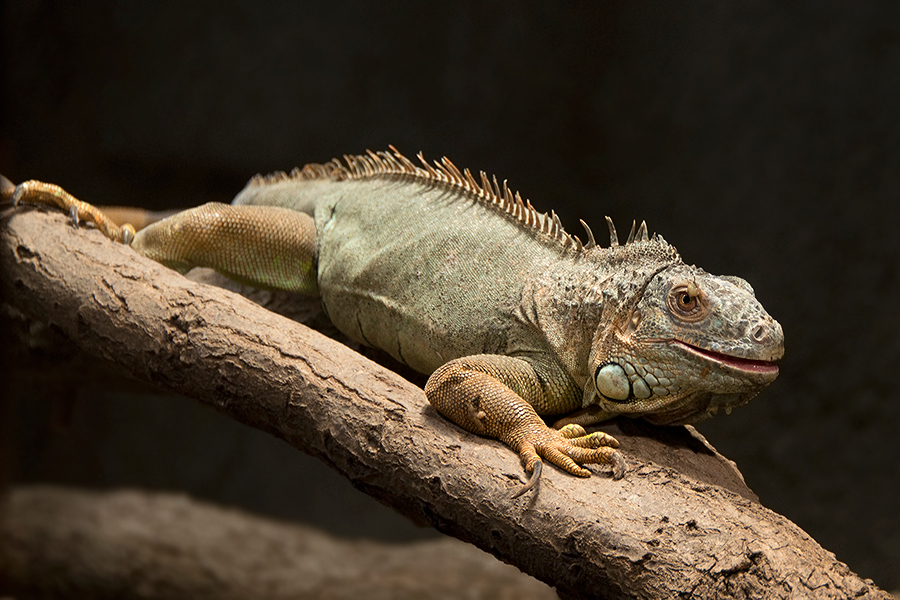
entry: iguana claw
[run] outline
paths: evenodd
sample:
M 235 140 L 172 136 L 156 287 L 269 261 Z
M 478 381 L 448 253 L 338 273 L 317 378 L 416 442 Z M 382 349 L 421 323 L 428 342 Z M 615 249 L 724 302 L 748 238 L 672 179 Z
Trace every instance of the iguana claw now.
M 523 495 L 533 489 L 537 484 L 541 476 L 543 463 L 539 460 L 534 463 L 530 476 L 526 484 L 515 493 L 512 497 L 513 500 Z
M 516 498 L 535 488 L 542 472 L 543 458 L 575 476 L 586 477 L 591 475 L 590 471 L 580 466 L 579 463 L 600 463 L 612 465 L 613 479 L 622 479 L 626 469 L 623 457 L 615 449 L 618 445 L 618 440 L 603 432 L 587 433 L 581 425 L 570 424 L 559 430 L 548 428 L 544 431 L 531 430 L 520 443 L 519 453 L 525 463 L 525 470 L 531 474 L 526 485 L 512 497 Z

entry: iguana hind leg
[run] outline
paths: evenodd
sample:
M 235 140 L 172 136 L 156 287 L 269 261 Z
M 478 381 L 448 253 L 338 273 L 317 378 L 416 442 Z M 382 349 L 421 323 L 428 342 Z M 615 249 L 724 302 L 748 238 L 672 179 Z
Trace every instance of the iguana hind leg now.
M 3 176 L 0 192 L 5 200 L 11 200 L 15 206 L 22 202 L 47 205 L 56 207 L 68 213 L 76 225 L 81 221 L 93 223 L 105 236 L 112 240 L 128 244 L 132 241 L 136 230 L 130 223 L 120 226 L 100 209 L 92 205 L 77 199 L 58 185 L 35 180 L 30 180 L 14 186 Z
M 605 432 L 587 434 L 580 425 L 570 425 L 558 430 L 548 427 L 531 405 L 537 402 L 536 396 L 544 392 L 537 374 L 528 362 L 517 358 L 495 355 L 476 355 L 453 360 L 438 368 L 428 380 L 425 390 L 429 402 L 442 414 L 462 427 L 476 434 L 497 438 L 518 452 L 531 476 L 526 486 L 515 495 L 518 496 L 533 488 L 540 477 L 542 458 L 575 475 L 585 477 L 591 474 L 578 463 L 602 463 L 612 465 L 614 479 L 624 476 L 624 459 L 614 449 L 619 443 Z
M 218 203 L 209 203 L 198 207 L 186 210 L 152 224 L 136 233 L 132 246 L 139 253 L 181 272 L 197 266 L 209 267 L 236 281 L 258 288 L 292 291 L 313 295 L 318 294 L 315 259 L 316 232 L 313 217 L 290 209 L 267 206 L 235 206 Z
M 0 184 L 0 193 L 15 204 L 23 202 L 54 206 L 68 212 L 76 224 L 80 221 L 91 222 L 109 239 L 129 244 L 139 253 L 180 272 L 199 266 L 211 268 L 241 283 L 261 288 L 301 292 L 317 296 L 315 260 L 316 231 L 313 218 L 306 214 L 287 209 L 267 206 L 234 206 L 217 203 L 210 203 L 159 219 L 164 214 L 138 209 L 114 209 L 120 218 L 138 218 L 140 225 L 151 223 L 137 232 L 130 223 L 120 226 L 102 209 L 77 199 L 59 186 L 38 181 L 28 181 L 14 187 L 4 177 Z

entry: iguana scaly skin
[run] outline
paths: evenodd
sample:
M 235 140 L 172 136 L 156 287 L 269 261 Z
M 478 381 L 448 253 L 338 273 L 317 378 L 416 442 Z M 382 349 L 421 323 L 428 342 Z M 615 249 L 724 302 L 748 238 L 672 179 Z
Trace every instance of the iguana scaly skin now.
M 683 263 L 677 251 L 657 235 L 650 237 L 644 224 L 621 245 L 610 220 L 611 246 L 599 247 L 587 226 L 587 244 L 564 231 L 555 215 L 540 214 L 496 179 L 459 170 L 448 160 L 416 165 L 391 147 L 391 152 L 371 153 L 252 179 L 231 205 L 209 204 L 163 219 L 137 232 L 107 223 L 101 212 L 46 183 L 27 182 L 17 187 L 12 199 L 56 204 L 99 225 L 109 237 L 124 239 L 138 252 L 183 272 L 195 266 L 209 266 L 243 283 L 320 295 L 324 309 L 339 330 L 361 343 L 384 350 L 403 363 L 430 376 L 425 389 L 429 401 L 442 414 L 469 431 L 501 440 L 520 454 L 531 477 L 521 493 L 534 486 L 541 472 L 541 457 L 578 476 L 589 476 L 582 463 L 609 463 L 617 479 L 626 469 L 615 440 L 602 432 L 587 434 L 582 426 L 618 415 L 643 418 L 658 424 L 692 423 L 746 402 L 776 378 L 783 349 L 782 329 L 757 301 L 748 282 L 735 277 L 717 277 Z M 540 416 L 568 416 L 549 428 Z

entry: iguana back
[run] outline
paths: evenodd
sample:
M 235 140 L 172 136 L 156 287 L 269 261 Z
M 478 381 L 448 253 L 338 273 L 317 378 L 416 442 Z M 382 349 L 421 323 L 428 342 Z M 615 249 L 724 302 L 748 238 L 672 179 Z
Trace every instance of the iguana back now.
M 489 204 L 475 194 L 463 194 L 449 186 L 398 176 L 357 180 L 286 179 L 279 182 L 254 181 L 235 200 L 235 204 L 283 204 L 285 196 L 291 198 L 290 207 L 314 214 L 317 234 L 316 254 L 319 291 L 328 316 L 340 330 L 358 342 L 385 350 L 396 359 L 427 375 L 450 359 L 475 354 L 510 354 L 510 340 L 533 335 L 515 316 L 526 283 L 560 261 L 570 258 L 559 240 L 537 229 L 526 227 L 499 205 Z

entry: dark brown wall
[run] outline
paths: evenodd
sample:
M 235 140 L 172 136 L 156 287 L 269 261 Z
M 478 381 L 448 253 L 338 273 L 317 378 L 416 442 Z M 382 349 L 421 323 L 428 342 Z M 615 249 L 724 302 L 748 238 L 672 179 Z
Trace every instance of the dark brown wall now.
M 48 1 L 3 4 L 0 171 L 15 180 L 41 177 L 95 202 L 174 206 L 229 199 L 252 174 L 393 144 L 410 154 L 449 155 L 457 164 L 498 173 L 542 209 L 556 208 L 573 232 L 580 216 L 600 230 L 604 213 L 621 224 L 641 218 L 709 272 L 744 275 L 785 329 L 787 352 L 779 382 L 748 406 L 700 427 L 739 466 L 765 504 L 791 518 L 858 572 L 888 588 L 900 586 L 900 519 L 897 515 L 900 342 L 898 247 L 900 179 L 900 5 L 890 0 L 853 3 L 834 0 L 788 2 L 690 2 L 559 4 L 462 3 L 440 15 L 411 3 L 324 3 L 308 6 L 221 2 L 61 8 Z M 173 487 L 266 512 L 311 520 L 349 534 L 388 535 L 405 526 L 379 516 L 342 516 L 336 505 L 369 506 L 318 471 L 311 487 L 298 482 L 306 467 L 278 444 L 222 423 L 214 415 L 173 400 L 88 399 L 77 406 L 76 428 L 63 443 L 36 428 L 25 431 L 22 479 L 52 478 L 83 484 Z M 83 455 L 59 449 L 75 439 Z

